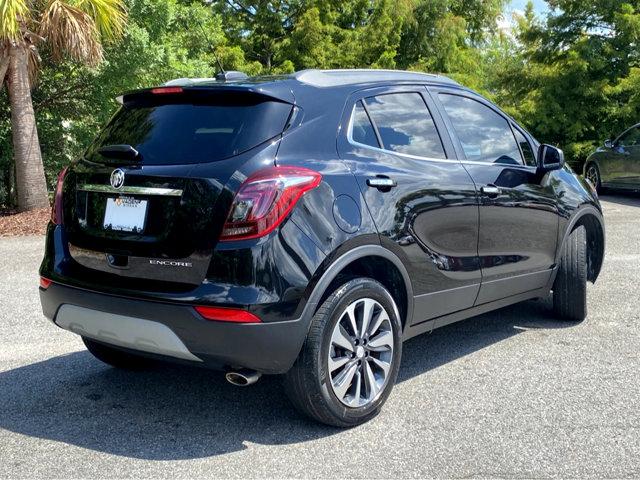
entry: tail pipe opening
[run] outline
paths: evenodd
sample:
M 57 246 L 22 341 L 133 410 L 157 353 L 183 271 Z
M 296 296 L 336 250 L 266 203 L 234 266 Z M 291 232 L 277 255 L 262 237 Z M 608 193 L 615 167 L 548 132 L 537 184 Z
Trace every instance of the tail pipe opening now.
M 233 385 L 243 387 L 251 385 L 258 381 L 262 374 L 256 371 L 247 369 L 241 369 L 243 370 L 233 371 L 227 372 L 225 376 L 226 380 Z

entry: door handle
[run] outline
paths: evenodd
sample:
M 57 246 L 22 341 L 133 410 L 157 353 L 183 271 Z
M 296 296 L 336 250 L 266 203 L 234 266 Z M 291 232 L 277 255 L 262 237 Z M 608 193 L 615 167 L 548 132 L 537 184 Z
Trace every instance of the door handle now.
M 380 190 L 386 191 L 397 186 L 397 182 L 389 177 L 383 176 L 378 176 L 371 178 L 367 179 L 367 184 L 368 186 L 376 188 Z
M 500 195 L 501 191 L 501 189 L 493 184 L 491 184 L 481 187 L 481 192 L 482 194 L 491 198 L 494 198 Z

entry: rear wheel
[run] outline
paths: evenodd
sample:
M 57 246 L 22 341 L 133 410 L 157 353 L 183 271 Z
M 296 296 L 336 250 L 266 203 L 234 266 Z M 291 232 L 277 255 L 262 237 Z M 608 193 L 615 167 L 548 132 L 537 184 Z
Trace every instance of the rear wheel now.
M 339 427 L 350 427 L 366 422 L 378 413 L 391 392 L 397 376 L 401 355 L 401 326 L 394 301 L 388 291 L 378 282 L 364 277 L 349 281 L 333 292 L 322 305 L 313 317 L 309 333 L 298 359 L 292 368 L 285 376 L 285 389 L 292 402 L 299 410 L 320 422 Z
M 147 358 L 126 352 L 95 341 L 86 337 L 81 337 L 88 351 L 97 359 L 107 364 L 117 368 L 132 370 L 139 370 L 148 368 L 154 364 L 152 360 Z
M 598 193 L 602 190 L 600 174 L 598 167 L 595 163 L 591 163 L 586 167 L 585 177 L 594 187 Z
M 580 226 L 571 232 L 564 246 L 559 269 L 553 287 L 553 306 L 554 312 L 558 318 L 573 321 L 583 321 L 587 315 L 587 300 L 586 296 L 587 270 L 586 232 L 584 227 Z

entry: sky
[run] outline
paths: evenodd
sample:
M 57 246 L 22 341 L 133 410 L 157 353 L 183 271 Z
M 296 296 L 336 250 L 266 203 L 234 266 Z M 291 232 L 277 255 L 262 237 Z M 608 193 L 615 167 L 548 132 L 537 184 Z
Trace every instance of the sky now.
M 511 5 L 507 10 L 516 11 L 524 11 L 526 5 L 529 0 L 511 0 Z M 548 10 L 548 6 L 544 0 L 533 0 L 534 8 L 537 13 L 543 13 Z
M 498 21 L 498 27 L 505 32 L 510 32 L 514 26 L 514 22 L 512 14 L 515 13 L 522 14 L 529 0 L 511 0 L 507 5 L 503 18 Z M 548 12 L 549 8 L 545 0 L 533 0 L 535 14 L 542 15 Z

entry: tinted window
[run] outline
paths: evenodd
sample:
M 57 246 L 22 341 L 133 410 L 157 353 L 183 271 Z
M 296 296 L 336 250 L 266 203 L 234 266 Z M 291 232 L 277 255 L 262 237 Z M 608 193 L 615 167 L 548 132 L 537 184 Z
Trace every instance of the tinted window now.
M 624 134 L 618 141 L 618 145 L 623 146 L 635 146 L 640 145 L 640 128 L 633 128 Z
M 513 129 L 517 141 L 520 146 L 522 154 L 524 158 L 525 164 L 529 166 L 536 166 L 537 162 L 536 157 L 530 144 L 524 135 L 516 128 Z
M 374 129 L 368 116 L 360 100 L 354 107 L 352 126 L 352 139 L 356 142 L 375 147 L 379 147 L 379 145 Z
M 385 149 L 407 154 L 433 158 L 446 158 L 443 146 L 430 113 L 420 94 L 416 93 L 403 93 L 399 94 L 388 94 L 366 99 L 366 104 L 372 119 L 377 127 Z
M 464 97 L 448 94 L 440 94 L 439 97 L 452 123 L 466 156 L 470 160 L 491 163 L 522 164 L 521 155 L 510 127 L 506 119 L 488 107 L 477 101 Z
M 87 156 L 99 161 L 101 157 L 97 152 L 98 147 L 115 144 L 129 144 L 141 153 L 143 164 L 183 164 L 216 161 L 239 154 L 277 135 L 283 131 L 291 110 L 291 105 L 274 101 L 265 101 L 260 97 L 232 95 L 225 94 L 224 98 L 207 99 L 206 103 L 198 102 L 190 103 L 177 96 L 171 99 L 146 100 L 126 103 L 100 134 L 87 152 Z

